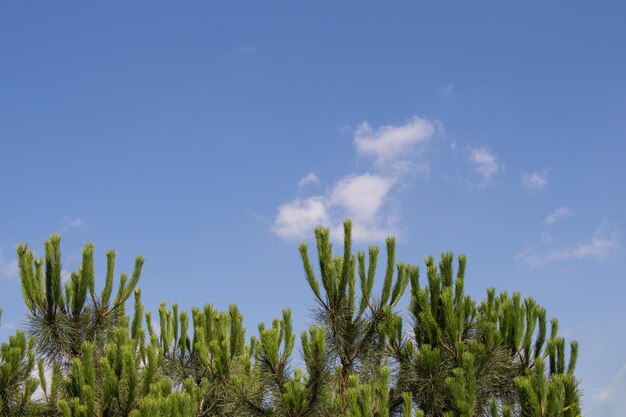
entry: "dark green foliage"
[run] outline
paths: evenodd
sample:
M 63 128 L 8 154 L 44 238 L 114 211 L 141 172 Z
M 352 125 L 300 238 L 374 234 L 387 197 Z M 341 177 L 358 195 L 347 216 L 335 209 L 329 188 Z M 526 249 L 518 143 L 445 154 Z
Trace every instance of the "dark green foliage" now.
M 495 417 L 580 417 L 580 394 L 574 373 L 578 352 L 577 342 L 571 342 L 568 357 L 565 340 L 558 335 L 558 320 L 548 323 L 545 310 L 532 299 L 488 289 L 486 299 L 478 304 L 464 292 L 466 259 L 448 253 L 443 253 L 437 263 L 432 256 L 425 259 L 426 282 L 420 284 L 420 268 L 395 261 L 395 239 L 386 239 L 386 261 L 379 293 L 373 289 L 380 250 L 372 246 L 365 252 L 352 253 L 352 224 L 346 221 L 342 255 L 334 255 L 328 229 L 316 228 L 317 267 L 313 268 L 306 243 L 299 246 L 305 274 L 316 304 L 315 325 L 300 334 L 298 347 L 289 308 L 269 325 L 259 324 L 258 335 L 246 338 L 242 315 L 234 304 L 224 313 L 209 305 L 186 312 L 163 303 L 158 310 L 158 328 L 153 325 L 151 312 L 145 312 L 137 285 L 144 260 L 138 256 L 132 276 L 121 274 L 116 295 L 113 299 L 115 252 L 107 252 L 107 270 L 103 289 L 97 294 L 95 288 L 93 244 L 85 245 L 81 266 L 63 283 L 59 236 L 52 236 L 45 244 L 45 259 L 37 259 L 25 244 L 17 246 L 24 300 L 28 309 L 27 333 L 19 332 L 0 351 L 0 416 L 127 417 L 222 417 L 266 416 L 313 417 L 462 417 L 486 416 Z M 410 303 L 406 317 L 397 308 L 410 283 Z M 132 317 L 126 315 L 125 303 L 134 294 Z M 33 395 L 39 385 L 41 394 Z

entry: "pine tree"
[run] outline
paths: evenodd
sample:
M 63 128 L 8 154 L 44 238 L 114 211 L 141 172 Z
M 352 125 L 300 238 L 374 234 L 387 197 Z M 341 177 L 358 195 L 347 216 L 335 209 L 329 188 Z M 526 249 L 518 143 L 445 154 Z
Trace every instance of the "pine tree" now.
M 520 416 L 568 415 L 575 416 L 580 413 L 578 383 L 573 373 L 577 356 L 577 343 L 572 341 L 570 361 L 566 373 L 564 368 L 565 342 L 558 335 L 558 322 L 553 319 L 551 335 L 546 337 L 546 311 L 531 298 L 522 299 L 518 292 L 509 297 L 505 291 L 496 298 L 494 289 L 488 289 L 486 300 L 479 304 L 463 292 L 467 258 L 459 255 L 456 276 L 454 272 L 452 252 L 442 253 L 438 265 L 432 256 L 425 258 L 427 283 L 422 289 L 419 280 L 419 267 L 406 264 L 395 264 L 393 240 L 387 239 L 388 258 L 387 269 L 379 302 L 369 302 L 376 262 L 377 248 L 370 247 L 370 268 L 366 276 L 363 253 L 358 254 L 362 293 L 360 313 L 368 306 L 370 315 L 360 322 L 359 336 L 372 336 L 365 342 L 358 338 L 350 339 L 350 330 L 356 327 L 354 317 L 354 280 L 350 281 L 354 259 L 351 254 L 351 223 L 344 222 L 344 257 L 333 257 L 328 229 L 316 229 L 318 255 L 325 297 L 321 295 L 303 243 L 300 248 L 306 278 L 320 307 L 318 311 L 319 320 L 329 326 L 329 343 L 340 364 L 341 376 L 355 374 L 373 386 L 380 378 L 379 374 L 372 379 L 372 365 L 379 367 L 386 363 L 393 368 L 395 377 L 391 382 L 388 405 L 392 415 L 408 409 L 406 401 L 408 395 L 424 416 L 467 417 L 489 415 L 493 410 L 493 405 L 506 416 L 510 412 Z M 408 279 L 411 285 L 411 302 L 409 307 L 412 329 L 407 334 L 401 316 L 393 310 L 406 285 Z M 371 366 L 353 367 L 348 358 L 366 358 Z M 547 356 L 550 360 L 550 377 L 543 374 L 542 362 Z M 551 390 L 538 391 L 537 381 L 545 379 Z M 396 283 L 391 291 L 391 276 L 395 265 L 398 271 Z M 350 409 L 359 404 L 352 389 Z M 555 410 L 562 414 L 546 414 L 547 404 Z M 529 405 L 538 403 L 543 404 L 537 409 Z M 343 278 L 348 264 L 348 278 Z M 342 387 L 346 380 L 339 379 Z
M 170 404 L 166 390 L 155 391 L 152 386 L 168 382 L 161 368 L 164 356 L 156 340 L 152 338 L 146 343 L 145 331 L 142 326 L 143 305 L 140 300 L 141 292 L 136 288 L 144 259 L 137 256 L 133 273 L 129 281 L 127 274 L 121 274 L 116 297 L 112 300 L 114 274 L 115 252 L 107 252 L 107 269 L 104 287 L 99 296 L 95 293 L 94 260 L 94 247 L 90 242 L 84 247 L 81 265 L 64 287 L 61 278 L 60 236 L 54 235 L 45 243 L 45 260 L 35 258 L 26 245 L 20 244 L 17 249 L 24 300 L 28 310 L 28 331 L 31 336 L 29 347 L 29 373 L 33 371 L 35 352 L 39 357 L 38 365 L 39 381 L 44 397 L 35 403 L 27 396 L 31 404 L 35 405 L 27 415 L 127 417 L 137 410 L 144 399 Z M 125 302 L 135 293 L 135 307 L 132 321 L 125 313 Z M 46 377 L 46 369 L 51 369 L 50 388 Z M 36 379 L 27 386 L 38 386 Z M 187 405 L 195 410 L 195 402 Z M 187 398 L 176 393 L 179 400 Z
M 99 298 L 95 291 L 94 262 L 94 246 L 90 243 L 85 245 L 82 255 L 82 263 L 77 272 L 72 272 L 70 280 L 63 285 L 60 242 L 60 235 L 53 235 L 45 243 L 45 259 L 35 259 L 34 254 L 25 244 L 18 245 L 17 252 L 23 295 L 29 313 L 27 318 L 29 332 L 35 339 L 38 353 L 50 361 L 58 361 L 67 367 L 73 358 L 81 355 L 84 341 L 95 343 L 97 347 L 102 346 L 108 332 L 116 327 L 124 315 L 124 304 L 132 294 L 139 280 L 143 263 L 143 257 L 136 257 L 134 270 L 129 282 L 126 274 L 121 274 L 117 295 L 112 301 L 115 259 L 115 251 L 107 252 L 107 269 L 105 285 Z
M 380 330 L 380 325 L 398 303 L 404 292 L 410 277 L 417 273 L 417 269 L 405 264 L 395 264 L 395 239 L 391 238 L 386 239 L 387 255 L 386 269 L 381 293 L 378 297 L 373 294 L 373 288 L 379 252 L 378 247 L 370 246 L 367 267 L 364 252 L 359 252 L 354 256 L 351 249 L 352 224 L 348 220 L 344 224 L 344 241 L 343 256 L 333 256 L 329 230 L 319 226 L 315 231 L 322 290 L 310 263 L 307 244 L 302 242 L 299 247 L 306 278 L 312 290 L 318 306 L 316 320 L 327 329 L 327 342 L 333 357 L 339 365 L 337 377 L 341 395 L 345 396 L 350 376 L 353 372 L 358 371 L 360 381 L 367 382 L 374 378 L 385 357 L 385 348 L 384 337 Z M 360 294 L 357 294 L 356 277 L 357 268 L 360 280 Z M 396 279 L 394 284 L 394 273 L 397 267 Z
M 432 256 L 425 258 L 426 284 L 421 284 L 419 267 L 395 261 L 395 239 L 386 239 L 386 266 L 380 293 L 373 291 L 379 250 L 372 246 L 365 252 L 352 253 L 351 222 L 345 222 L 343 254 L 333 255 L 329 229 L 317 228 L 315 234 L 319 272 L 313 271 L 306 243 L 299 246 L 305 276 L 316 300 L 315 324 L 300 334 L 299 349 L 289 308 L 269 325 L 259 324 L 258 334 L 247 339 L 242 316 L 236 305 L 222 312 L 208 304 L 189 313 L 163 303 L 158 310 L 158 331 L 154 328 L 151 313 L 145 311 L 137 285 L 144 259 L 137 257 L 131 278 L 122 273 L 116 297 L 112 298 L 115 252 L 108 251 L 104 289 L 96 295 L 92 243 L 85 246 L 81 265 L 65 285 L 61 279 L 60 237 L 52 236 L 46 243 L 45 259 L 36 259 L 26 245 L 17 246 L 24 300 L 28 309 L 27 333 L 18 332 L 0 349 L 0 416 L 108 417 L 214 417 L 286 416 L 293 417 L 461 417 L 487 416 L 494 417 L 576 417 L 581 415 L 578 381 L 574 375 L 579 347 L 574 341 L 566 364 L 566 341 L 558 335 L 558 320 L 551 320 L 549 335 L 546 311 L 532 299 L 489 289 L 480 304 L 464 293 L 466 258 L 459 255 L 455 274 L 453 254 L 445 252 L 437 264 Z M 410 283 L 410 301 L 407 321 L 397 306 Z M 134 294 L 133 316 L 126 315 L 125 302 Z M 294 361 L 303 364 L 303 369 L 293 368 Z M 42 395 L 32 396 L 39 385 Z

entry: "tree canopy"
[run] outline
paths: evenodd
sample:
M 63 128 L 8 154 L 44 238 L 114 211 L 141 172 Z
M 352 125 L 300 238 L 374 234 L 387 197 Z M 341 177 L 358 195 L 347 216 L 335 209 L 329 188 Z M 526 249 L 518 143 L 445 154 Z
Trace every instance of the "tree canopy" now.
M 26 328 L 17 332 L 0 349 L 0 416 L 96 416 L 100 417 L 225 416 L 470 417 L 575 417 L 581 415 L 579 383 L 574 374 L 579 347 L 574 340 L 568 344 L 558 333 L 558 320 L 548 321 L 546 310 L 533 299 L 488 288 L 485 299 L 475 302 L 464 290 L 467 258 L 444 251 L 437 262 L 433 256 L 425 257 L 423 267 L 396 261 L 394 238 L 387 238 L 382 285 L 375 286 L 380 248 L 371 245 L 367 252 L 352 250 L 352 224 L 345 221 L 343 253 L 335 254 L 328 228 L 315 229 L 317 263 L 312 263 L 307 243 L 299 244 L 304 273 L 315 302 L 314 325 L 301 332 L 298 345 L 289 308 L 269 324 L 259 323 L 256 335 L 247 338 L 241 313 L 234 304 L 226 311 L 218 311 L 210 304 L 187 311 L 162 303 L 158 310 L 158 327 L 154 326 L 151 312 L 144 310 L 138 285 L 144 260 L 137 256 L 132 274 L 119 276 L 115 297 L 115 251 L 108 251 L 104 285 L 97 291 L 94 269 L 94 245 L 88 242 L 83 249 L 81 264 L 66 283 L 62 280 L 60 236 L 53 235 L 45 243 L 45 257 L 39 258 L 23 243 L 17 249 L 23 296 L 27 309 Z M 400 305 L 406 290 L 411 299 L 407 309 Z M 126 305 L 131 296 L 135 304 L 127 315 Z M 302 369 L 293 367 L 294 361 L 302 364 Z

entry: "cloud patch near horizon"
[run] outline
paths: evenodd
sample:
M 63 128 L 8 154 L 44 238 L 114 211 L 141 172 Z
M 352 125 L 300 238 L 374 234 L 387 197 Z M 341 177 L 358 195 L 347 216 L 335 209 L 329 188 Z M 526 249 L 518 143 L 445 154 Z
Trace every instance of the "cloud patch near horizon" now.
M 521 260 L 534 267 L 539 266 L 554 261 L 589 259 L 593 259 L 602 261 L 606 260 L 619 249 L 621 238 L 617 230 L 609 226 L 608 222 L 605 221 L 594 231 L 589 241 L 585 242 L 572 244 L 561 248 L 550 248 L 542 250 L 532 249 L 527 249 L 517 254 L 516 260 Z
M 277 235 L 286 240 L 297 240 L 309 237 L 316 226 L 321 225 L 331 228 L 334 236 L 341 236 L 341 221 L 347 217 L 353 220 L 353 239 L 358 242 L 367 241 L 379 241 L 392 234 L 398 234 L 397 225 L 397 213 L 389 207 L 390 196 L 396 186 L 410 175 L 419 172 L 423 172 L 429 162 L 421 160 L 416 162 L 410 158 L 423 154 L 423 146 L 435 136 L 440 126 L 437 122 L 414 116 L 403 124 L 397 125 L 385 125 L 374 129 L 368 122 L 361 122 L 354 132 L 353 141 L 357 155 L 374 157 L 370 168 L 361 173 L 351 173 L 336 180 L 325 193 L 308 197 L 298 197 L 279 206 L 272 230 Z M 299 181 L 299 188 L 314 181 L 318 182 L 317 175 L 313 180 L 310 173 Z

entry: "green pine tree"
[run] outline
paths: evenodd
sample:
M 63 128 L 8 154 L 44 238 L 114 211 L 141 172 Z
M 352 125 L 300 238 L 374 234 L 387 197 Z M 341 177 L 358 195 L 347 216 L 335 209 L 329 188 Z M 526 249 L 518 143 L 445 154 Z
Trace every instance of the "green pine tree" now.
M 102 346 L 108 332 L 116 327 L 124 317 L 124 305 L 133 292 L 139 280 L 143 263 L 143 257 L 137 257 L 134 270 L 129 282 L 127 274 L 121 274 L 117 295 L 111 300 L 114 279 L 115 251 L 107 252 L 107 269 L 105 285 L 98 297 L 95 291 L 94 262 L 94 245 L 88 242 L 83 249 L 81 265 L 77 271 L 72 273 L 69 281 L 64 284 L 61 276 L 62 270 L 60 240 L 60 235 L 53 235 L 45 243 L 45 259 L 36 259 L 33 252 L 24 244 L 18 245 L 17 252 L 23 295 L 28 311 L 28 331 L 35 339 L 38 353 L 47 360 L 60 362 L 64 366 L 69 366 L 73 358 L 81 355 L 84 342 L 91 342 L 98 346 Z
M 397 305 L 405 290 L 410 277 L 417 273 L 417 269 L 405 264 L 395 264 L 395 239 L 391 238 L 386 239 L 387 260 L 381 295 L 374 295 L 373 290 L 379 251 L 378 247 L 370 246 L 367 265 L 364 252 L 352 253 L 352 224 L 348 220 L 344 224 L 344 244 L 342 256 L 333 256 L 329 230 L 320 227 L 315 230 L 319 267 L 321 278 L 321 287 L 309 259 L 307 243 L 302 243 L 299 247 L 306 278 L 313 292 L 318 308 L 316 312 L 316 320 L 327 329 L 327 342 L 332 359 L 338 366 L 336 375 L 340 393 L 343 398 L 347 391 L 350 375 L 357 371 L 361 381 L 369 382 L 378 375 L 378 370 L 385 360 L 385 345 L 384 336 L 381 332 L 381 324 Z M 360 291 L 357 293 L 356 276 L 358 270 Z
M 578 352 L 576 341 L 571 343 L 567 362 L 565 340 L 558 335 L 558 321 L 553 318 L 549 335 L 546 311 L 532 299 L 489 289 L 480 304 L 464 293 L 466 258 L 459 255 L 455 273 L 453 254 L 444 252 L 437 264 L 432 256 L 425 259 L 426 283 L 421 284 L 419 267 L 395 261 L 395 239 L 386 240 L 387 260 L 380 293 L 373 291 L 379 250 L 372 245 L 366 253 L 352 253 L 352 224 L 344 222 L 343 254 L 333 255 L 329 229 L 315 229 L 318 271 L 312 267 L 306 243 L 299 247 L 305 275 L 317 306 L 314 325 L 300 334 L 298 346 L 289 308 L 269 325 L 259 324 L 258 335 L 247 338 L 242 316 L 236 305 L 221 313 L 209 304 L 188 313 L 163 303 L 158 310 L 158 330 L 153 325 L 151 312 L 145 312 L 137 286 L 144 259 L 138 256 L 132 276 L 121 275 L 116 296 L 112 298 L 115 252 L 107 252 L 107 270 L 103 288 L 97 295 L 93 267 L 94 245 L 85 245 L 81 266 L 65 284 L 61 278 L 60 238 L 54 235 L 45 243 L 45 259 L 37 259 L 25 244 L 17 246 L 24 300 L 28 310 L 26 333 L 19 331 L 0 349 L 0 416 L 120 417 L 165 416 L 204 417 L 288 417 L 462 417 L 486 416 L 497 417 L 577 417 L 581 415 L 578 381 L 574 375 Z M 406 314 L 398 306 L 410 283 L 410 303 Z M 134 307 L 130 317 L 125 312 L 126 301 L 134 294 Z

